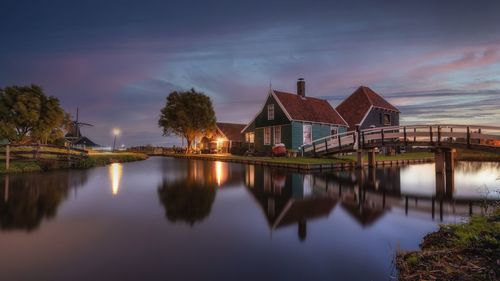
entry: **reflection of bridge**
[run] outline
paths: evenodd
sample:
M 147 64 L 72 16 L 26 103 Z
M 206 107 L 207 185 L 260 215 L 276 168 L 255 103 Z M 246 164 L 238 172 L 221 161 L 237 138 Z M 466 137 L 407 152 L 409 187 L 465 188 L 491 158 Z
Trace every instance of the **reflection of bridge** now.
M 428 190 L 425 194 L 414 193 L 402 187 L 401 178 L 401 169 L 397 167 L 388 167 L 381 169 L 370 168 L 353 171 L 340 171 L 317 174 L 306 174 L 292 173 L 281 170 L 258 166 L 247 166 L 245 178 L 245 184 L 264 212 L 270 229 L 274 230 L 297 223 L 299 239 L 305 239 L 307 222 L 311 220 L 329 216 L 335 210 L 340 209 L 351 217 L 355 221 L 364 227 L 374 224 L 390 210 L 407 214 L 418 214 L 422 219 L 426 217 L 433 220 L 437 217 L 441 221 L 445 221 L 448 217 L 465 216 L 484 212 L 481 198 L 454 198 L 455 191 L 453 175 L 449 173 L 437 174 L 434 190 Z

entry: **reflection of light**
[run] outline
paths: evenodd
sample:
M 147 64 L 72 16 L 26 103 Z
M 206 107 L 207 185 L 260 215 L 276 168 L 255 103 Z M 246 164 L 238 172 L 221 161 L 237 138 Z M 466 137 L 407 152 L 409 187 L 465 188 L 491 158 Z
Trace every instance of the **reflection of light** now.
M 222 162 L 218 161 L 217 160 L 215 164 L 216 174 L 216 179 L 218 186 L 220 186 L 222 181 L 223 173 L 223 171 Z
M 122 165 L 118 163 L 114 163 L 109 166 L 109 175 L 111 180 L 112 190 L 112 194 L 114 195 L 118 194 L 120 182 L 122 174 Z

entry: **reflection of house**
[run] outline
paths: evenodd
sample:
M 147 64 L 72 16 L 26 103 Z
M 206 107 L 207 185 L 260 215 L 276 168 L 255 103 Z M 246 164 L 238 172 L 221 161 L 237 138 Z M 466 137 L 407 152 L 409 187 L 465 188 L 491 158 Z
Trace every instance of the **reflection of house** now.
M 258 166 L 247 166 L 246 184 L 250 191 L 264 211 L 268 224 L 271 230 L 295 224 L 298 223 L 298 234 L 300 239 L 305 240 L 307 231 L 306 226 L 308 220 L 315 219 L 328 216 L 335 206 L 337 201 L 334 198 L 326 196 L 314 196 L 317 192 L 313 192 L 314 186 L 309 186 L 308 175 L 295 174 L 284 171 Z
M 245 126 L 245 124 L 226 123 L 218 122 L 216 124 L 216 134 L 209 139 L 205 137 L 202 141 L 202 149 L 211 152 L 224 153 L 228 153 L 243 146 L 243 136 L 241 132 Z
M 364 86 L 361 86 L 335 108 L 348 124 L 350 130 L 355 130 L 357 125 L 359 124 L 361 129 L 364 129 L 372 127 L 395 126 L 399 126 L 399 115 L 400 111 L 375 92 L 369 88 Z
M 265 103 L 259 112 L 255 117 L 242 131 L 245 135 L 245 140 L 249 143 L 254 142 L 255 151 L 268 152 L 274 144 L 283 143 L 287 149 L 296 149 L 304 143 L 310 143 L 315 139 L 325 137 L 334 133 L 346 131 L 347 124 L 327 100 L 305 96 L 305 82 L 302 78 L 297 81 L 297 94 L 283 92 L 270 89 Z

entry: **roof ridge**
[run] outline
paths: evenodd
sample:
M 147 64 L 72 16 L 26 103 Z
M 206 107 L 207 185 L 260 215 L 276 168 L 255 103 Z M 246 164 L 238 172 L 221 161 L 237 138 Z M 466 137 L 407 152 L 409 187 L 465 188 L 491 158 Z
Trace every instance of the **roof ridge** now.
M 361 89 L 363 93 L 366 97 L 369 102 L 373 107 L 374 103 L 370 97 L 369 93 L 368 95 L 367 89 L 371 90 L 371 89 L 365 86 L 360 86 Z

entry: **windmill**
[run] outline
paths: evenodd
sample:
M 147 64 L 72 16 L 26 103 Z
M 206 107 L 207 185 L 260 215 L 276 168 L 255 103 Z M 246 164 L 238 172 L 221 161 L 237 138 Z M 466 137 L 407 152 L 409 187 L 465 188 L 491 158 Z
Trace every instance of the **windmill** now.
M 86 123 L 82 122 L 79 121 L 79 110 L 77 107 L 76 115 L 76 119 L 70 123 L 70 127 L 66 135 L 65 136 L 66 139 L 73 144 L 78 144 L 82 139 L 89 140 L 81 134 L 80 128 L 84 126 L 93 126 L 93 124 Z M 90 143 L 94 143 L 90 141 L 89 139 Z

